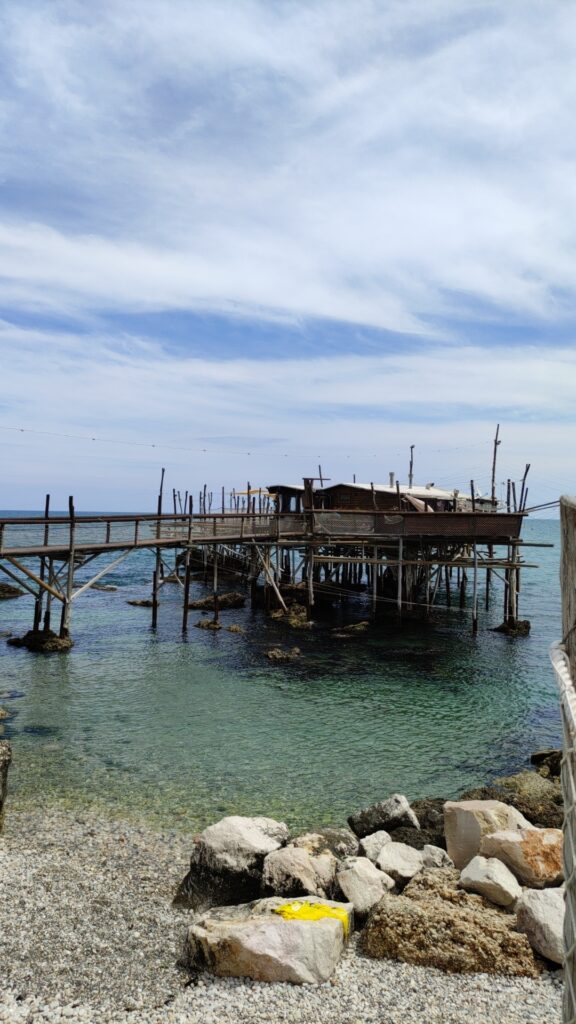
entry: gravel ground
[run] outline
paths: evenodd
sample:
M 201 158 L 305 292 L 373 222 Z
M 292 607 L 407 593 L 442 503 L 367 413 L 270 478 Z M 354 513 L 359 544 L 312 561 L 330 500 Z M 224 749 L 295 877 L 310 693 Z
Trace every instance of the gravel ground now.
M 484 975 L 456 976 L 393 962 L 372 961 L 357 954 L 353 943 L 332 980 L 321 987 L 280 985 L 203 976 L 193 981 L 176 966 L 189 913 L 171 908 L 171 895 L 186 871 L 190 844 L 180 834 L 161 835 L 115 821 L 55 810 L 31 812 L 10 805 L 0 848 L 0 1022 L 93 1022 L 97 1024 L 253 1024 L 279 1021 L 303 1024 L 451 1024 L 552 1024 L 560 1020 L 561 983 L 558 971 L 536 980 L 499 978 Z

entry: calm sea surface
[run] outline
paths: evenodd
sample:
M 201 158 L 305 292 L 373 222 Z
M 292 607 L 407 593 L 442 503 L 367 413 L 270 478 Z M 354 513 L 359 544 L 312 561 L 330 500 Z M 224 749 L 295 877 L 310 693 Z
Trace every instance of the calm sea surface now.
M 96 808 L 167 828 L 197 828 L 227 813 L 266 814 L 299 826 L 344 822 L 346 814 L 395 790 L 414 798 L 425 795 L 453 796 L 465 788 L 525 766 L 532 750 L 560 744 L 560 719 L 547 646 L 561 635 L 558 577 L 559 523 L 541 520 L 526 523 L 523 539 L 556 544 L 553 549 L 526 549 L 525 558 L 541 568 L 523 572 L 520 614 L 533 622 L 530 638 L 511 639 L 489 631 L 502 619 L 500 585 L 488 615 L 482 611 L 479 635 L 473 639 L 467 613 L 436 611 L 433 622 L 397 628 L 385 622 L 361 641 L 335 641 L 327 621 L 308 632 L 293 632 L 249 609 L 222 613 L 222 623 L 239 623 L 246 633 L 209 633 L 192 627 L 200 615 L 191 611 L 188 638 L 181 637 L 181 588 L 176 584 L 163 587 L 158 631 L 150 630 L 150 610 L 129 606 L 126 600 L 150 596 L 150 554 L 133 555 L 103 582 L 116 584 L 116 592 L 87 591 L 75 604 L 73 622 L 74 649 L 69 653 L 43 656 L 10 647 L 0 638 L 0 704 L 16 713 L 0 730 L 15 749 L 10 791 L 22 799 Z M 31 598 L 0 602 L 0 630 L 19 634 L 31 626 Z M 271 665 L 264 652 L 276 644 L 301 647 L 302 658 L 287 665 Z M 365 617 L 365 607 L 360 599 L 348 607 L 349 622 Z M 195 582 L 193 597 L 206 595 L 202 584 Z

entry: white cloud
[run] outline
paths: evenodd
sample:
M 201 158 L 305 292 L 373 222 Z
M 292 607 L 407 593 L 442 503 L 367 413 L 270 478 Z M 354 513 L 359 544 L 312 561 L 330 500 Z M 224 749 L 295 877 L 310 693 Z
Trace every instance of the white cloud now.
M 576 10 L 561 0 L 460 4 L 453 0 L 413 0 L 383 4 L 370 0 L 280 4 L 223 0 L 191 3 L 109 0 L 94 11 L 72 0 L 58 4 L 6 5 L 3 22 L 5 89 L 2 168 L 7 196 L 15 178 L 29 191 L 22 212 L 13 209 L 0 238 L 5 303 L 73 308 L 238 309 L 260 315 L 318 316 L 411 332 L 432 332 L 426 317 L 472 313 L 479 302 L 524 317 L 562 318 L 573 311 L 575 226 L 564 214 L 574 203 L 572 123 L 575 83 L 570 41 L 576 28 Z

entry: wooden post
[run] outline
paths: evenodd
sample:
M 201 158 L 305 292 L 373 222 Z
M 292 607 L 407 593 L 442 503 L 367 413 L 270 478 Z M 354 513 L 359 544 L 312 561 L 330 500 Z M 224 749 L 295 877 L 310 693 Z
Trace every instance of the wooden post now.
M 448 608 L 452 607 L 451 606 L 451 597 L 450 580 L 449 567 L 446 565 L 444 568 L 445 577 L 446 597 L 446 603 Z
M 473 548 L 474 569 L 473 570 L 473 598 L 472 621 L 472 631 L 473 635 L 476 635 L 478 630 L 478 585 L 478 564 L 477 547 L 474 543 Z
M 374 562 L 372 566 L 372 616 L 376 617 L 377 601 L 377 586 L 378 578 L 377 569 L 378 547 L 373 547 L 373 556 Z
M 41 586 L 38 589 L 38 595 L 36 599 L 35 606 L 33 626 L 33 631 L 38 631 L 41 625 L 44 590 Z M 46 557 L 42 556 L 40 560 L 39 577 L 41 581 L 44 581 L 46 569 Z M 49 525 L 47 521 L 44 526 L 43 545 L 47 548 L 49 539 Z M 44 518 L 47 520 L 49 516 L 50 500 L 50 495 L 47 494 L 45 500 Z
M 410 452 L 409 475 L 409 488 L 411 489 L 413 485 L 413 454 L 415 445 L 410 445 Z
M 466 609 L 466 597 L 467 575 L 465 569 L 462 569 L 461 576 L 459 604 L 460 609 Z
M 66 595 L 62 607 L 60 630 L 60 638 L 64 639 L 69 637 L 71 616 L 74 573 L 75 545 L 75 515 L 73 497 L 69 496 L 69 520 L 70 518 L 68 560 L 66 590 Z
M 400 616 L 402 615 L 403 576 L 403 539 L 400 537 L 398 545 L 398 555 L 397 578 L 397 609 Z
M 186 548 L 184 564 L 185 566 L 184 592 L 183 601 L 183 612 L 182 627 L 183 633 L 187 631 L 189 604 L 191 567 L 190 566 L 190 549 Z
M 309 545 L 308 552 L 308 563 L 307 586 L 307 608 L 308 618 L 310 619 L 313 606 L 314 606 L 314 588 L 313 584 L 314 564 L 314 549 L 313 545 Z
M 218 587 L 218 546 L 214 544 L 213 549 L 213 597 L 214 623 L 217 624 L 219 620 L 219 610 Z
M 51 612 L 52 594 L 48 590 L 46 597 L 46 609 L 44 615 L 44 619 L 43 628 L 46 633 L 50 630 L 51 622 Z M 48 582 L 52 587 L 54 580 L 54 575 L 53 558 L 48 558 Z

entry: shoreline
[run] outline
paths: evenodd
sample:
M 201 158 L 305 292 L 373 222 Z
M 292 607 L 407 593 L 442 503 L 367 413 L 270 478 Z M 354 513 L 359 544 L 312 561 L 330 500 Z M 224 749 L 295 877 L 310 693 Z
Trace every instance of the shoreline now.
M 24 807 L 10 794 L 4 831 L 0 839 L 0 947 L 4 986 L 0 1001 L 0 1022 L 93 1021 L 97 1024 L 229 1024 L 279 1020 L 325 1024 L 396 1024 L 420 1021 L 430 1024 L 463 1024 L 475 1020 L 488 1024 L 544 1024 L 559 1018 L 561 993 L 560 971 L 545 973 L 537 980 L 481 975 L 446 975 L 437 970 L 390 961 L 373 961 L 357 954 L 353 943 L 330 982 L 317 987 L 261 983 L 203 975 L 194 981 L 177 965 L 190 912 L 172 907 L 173 893 L 188 867 L 192 836 L 156 831 L 118 819 L 82 811 Z

